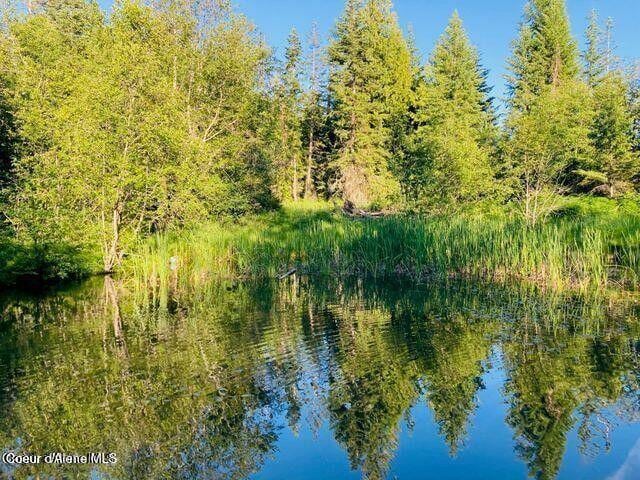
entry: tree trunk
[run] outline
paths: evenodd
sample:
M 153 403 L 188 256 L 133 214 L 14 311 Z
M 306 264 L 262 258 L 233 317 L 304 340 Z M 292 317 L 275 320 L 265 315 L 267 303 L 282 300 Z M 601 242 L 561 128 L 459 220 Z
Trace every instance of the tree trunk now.
M 298 201 L 299 197 L 298 176 L 298 163 L 297 158 L 294 154 L 293 158 L 292 156 L 293 174 L 292 193 L 293 199 L 294 201 Z
M 104 272 L 109 273 L 113 272 L 114 268 L 118 265 L 121 259 L 122 255 L 119 249 L 119 234 L 121 219 L 121 205 L 118 203 L 115 207 L 112 212 L 111 239 L 105 243 L 104 250 Z
M 314 131 L 312 127 L 310 130 L 309 146 L 308 149 L 307 164 L 307 168 L 305 182 L 305 198 L 309 199 L 313 196 L 312 185 L 312 167 L 314 148 Z

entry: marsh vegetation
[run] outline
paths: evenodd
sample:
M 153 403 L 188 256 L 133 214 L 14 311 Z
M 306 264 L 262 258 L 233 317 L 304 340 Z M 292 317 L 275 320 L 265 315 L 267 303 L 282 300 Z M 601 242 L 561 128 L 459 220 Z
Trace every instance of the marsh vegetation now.
M 430 273 L 547 280 L 550 285 L 636 286 L 637 278 L 637 233 L 640 105 L 637 72 L 631 68 L 633 60 L 616 58 L 614 25 L 591 13 L 582 53 L 572 35 L 564 0 L 529 0 L 509 60 L 508 99 L 493 99 L 484 67 L 460 16 L 455 13 L 426 61 L 404 32 L 389 0 L 348 0 L 328 40 L 313 26 L 305 39 L 293 29 L 282 58 L 274 56 L 253 25 L 225 1 L 117 2 L 109 13 L 86 0 L 50 0 L 28 4 L 27 10 L 7 4 L 0 37 L 0 188 L 1 192 L 0 281 L 5 284 L 58 280 L 98 273 L 163 271 L 162 251 L 191 250 L 178 256 L 184 264 L 209 264 L 197 271 L 271 275 L 280 267 L 294 264 L 310 272 L 383 275 L 395 272 L 418 278 Z M 352 222 L 326 211 L 325 203 L 344 203 L 389 214 L 378 222 Z M 319 202 L 314 208 L 297 205 L 303 202 Z

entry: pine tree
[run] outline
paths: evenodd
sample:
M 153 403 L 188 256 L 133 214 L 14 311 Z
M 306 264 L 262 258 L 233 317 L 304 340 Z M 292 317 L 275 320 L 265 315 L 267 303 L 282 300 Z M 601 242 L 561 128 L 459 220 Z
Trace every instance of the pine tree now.
M 294 200 L 298 200 L 299 196 L 299 178 L 300 134 L 299 130 L 300 126 L 300 98 L 301 92 L 300 79 L 301 67 L 300 67 L 302 51 L 300 39 L 296 30 L 293 29 L 290 34 L 286 54 L 285 79 L 285 89 L 287 97 L 290 103 L 290 109 L 292 114 L 291 123 L 291 151 L 290 151 L 292 170 L 292 196 Z
M 428 64 L 426 81 L 417 88 L 414 122 L 417 128 L 411 140 L 414 148 L 409 188 L 414 199 L 423 204 L 437 202 L 442 206 L 479 199 L 491 190 L 493 183 L 493 174 L 490 162 L 492 147 L 490 139 L 495 132 L 494 115 L 487 92 L 486 72 L 480 65 L 478 53 L 471 45 L 460 18 L 456 11 L 436 47 Z
M 587 29 L 587 49 L 584 55 L 586 78 L 592 89 L 594 116 L 590 134 L 594 152 L 593 158 L 575 172 L 582 178 L 581 185 L 593 191 L 601 191 L 612 197 L 631 188 L 632 179 L 638 168 L 638 156 L 633 151 L 633 117 L 629 83 L 615 66 L 613 35 L 613 22 L 609 19 L 604 30 L 599 27 L 597 14 L 594 10 L 591 16 L 590 23 Z
M 510 63 L 511 73 L 508 77 L 512 108 L 526 111 L 537 96 L 543 93 L 544 87 L 550 85 L 556 88 L 568 82 L 576 79 L 579 72 L 578 51 L 576 43 L 572 36 L 564 0 L 530 0 L 525 9 L 524 20 L 521 25 L 519 39 L 514 45 L 514 51 Z
M 426 80 L 423 60 L 417 47 L 413 27 L 409 26 L 407 37 L 407 43 L 410 54 L 410 66 L 411 86 L 406 110 L 395 116 L 392 126 L 393 132 L 392 154 L 394 158 L 394 173 L 400 183 L 404 199 L 402 200 L 413 202 L 415 198 L 415 190 L 411 187 L 416 184 L 413 180 L 416 176 L 415 161 L 411 140 L 417 127 L 414 121 L 417 103 L 417 93 Z
M 324 67 L 317 24 L 313 23 L 309 37 L 308 68 L 308 90 L 305 95 L 303 111 L 303 135 L 306 148 L 306 165 L 304 195 L 306 199 L 312 198 L 317 195 L 318 178 L 323 174 L 317 170 L 320 165 L 320 155 L 325 145 L 323 137 L 323 128 L 326 118 L 325 99 L 323 93 L 322 81 L 324 74 Z
M 586 49 L 583 54 L 583 58 L 585 66 L 585 79 L 590 87 L 594 87 L 601 80 L 606 68 L 605 63 L 605 59 L 602 53 L 601 45 L 602 37 L 602 32 L 599 24 L 598 13 L 594 8 L 589 17 L 589 23 L 586 32 Z
M 633 120 L 629 98 L 629 88 L 627 82 L 620 72 L 609 72 L 594 89 L 594 103 L 595 113 L 591 136 L 595 150 L 595 164 L 593 170 L 601 174 L 600 178 L 586 172 L 585 179 L 606 185 L 606 193 L 611 197 L 630 189 L 632 185 L 632 179 L 638 171 L 640 165 L 637 153 L 633 151 Z
M 329 49 L 330 73 L 329 89 L 331 98 L 333 133 L 335 137 L 334 159 L 339 173 L 340 190 L 343 197 L 359 205 L 388 205 L 398 198 L 400 190 L 399 183 L 393 174 L 396 158 L 393 151 L 395 131 L 393 127 L 399 116 L 406 112 L 412 83 L 410 51 L 394 14 L 390 0 L 368 0 L 364 3 L 354 0 L 348 0 L 345 10 L 335 29 L 334 37 Z
M 43 12 L 51 19 L 62 32 L 71 37 L 83 36 L 87 32 L 100 26 L 103 19 L 103 15 L 97 2 L 82 0 L 46 0 L 41 3 Z
M 636 67 L 636 73 L 631 82 L 631 89 L 630 94 L 631 100 L 631 111 L 633 122 L 633 150 L 640 153 L 640 65 Z M 636 173 L 640 176 L 640 170 Z
M 298 201 L 300 194 L 300 159 L 302 151 L 301 138 L 301 75 L 302 45 L 297 31 L 292 29 L 288 38 L 284 62 L 276 88 L 277 128 L 276 136 L 279 142 L 278 150 L 276 153 L 279 178 L 276 188 L 281 199 L 289 198 Z
M 589 159 L 592 154 L 588 135 L 592 116 L 588 87 L 579 78 L 580 72 L 576 42 L 572 38 L 564 0 L 530 0 L 526 8 L 519 38 L 514 45 L 514 52 L 510 64 L 511 74 L 508 78 L 510 94 L 510 109 L 507 125 L 508 142 L 505 149 L 510 167 L 509 173 L 515 192 L 524 199 L 524 213 L 529 220 L 535 221 L 548 212 L 554 193 L 566 190 L 570 174 Z
M 640 67 L 636 67 L 636 72 L 631 83 L 631 112 L 633 125 L 632 138 L 632 150 L 635 155 L 640 155 Z M 638 167 L 632 178 L 637 190 L 640 186 L 640 167 Z
M 617 68 L 618 60 L 615 54 L 616 46 L 613 37 L 614 21 L 610 16 L 606 22 L 605 26 L 603 43 L 604 45 L 604 58 L 605 72 L 609 73 Z

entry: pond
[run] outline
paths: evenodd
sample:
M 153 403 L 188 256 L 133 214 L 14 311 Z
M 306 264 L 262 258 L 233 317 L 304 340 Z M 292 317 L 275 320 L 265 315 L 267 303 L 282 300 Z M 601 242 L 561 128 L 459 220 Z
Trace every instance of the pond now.
M 0 478 L 187 479 L 523 479 L 640 479 L 640 306 L 632 299 L 576 294 L 554 294 L 530 287 L 512 287 L 457 281 L 425 285 L 293 276 L 281 282 L 207 282 L 185 290 L 175 285 L 148 291 L 108 277 L 47 294 L 7 294 L 0 302 L 0 452 L 41 455 L 56 452 L 78 456 L 104 452 L 105 463 L 17 465 L 0 461 Z

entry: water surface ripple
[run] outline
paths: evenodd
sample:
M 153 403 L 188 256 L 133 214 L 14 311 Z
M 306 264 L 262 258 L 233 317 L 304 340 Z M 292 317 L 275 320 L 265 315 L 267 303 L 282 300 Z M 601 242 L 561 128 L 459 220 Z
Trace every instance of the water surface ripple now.
M 636 301 L 581 294 L 554 294 L 531 288 L 453 282 L 423 285 L 294 276 L 282 282 L 213 282 L 196 287 L 175 285 L 164 292 L 135 289 L 110 277 L 48 294 L 7 294 L 0 301 L 0 451 L 37 454 L 115 452 L 119 461 L 113 465 L 13 465 L 0 461 L 0 478 L 189 479 L 325 479 L 329 478 L 412 479 L 640 479 L 640 309 Z

